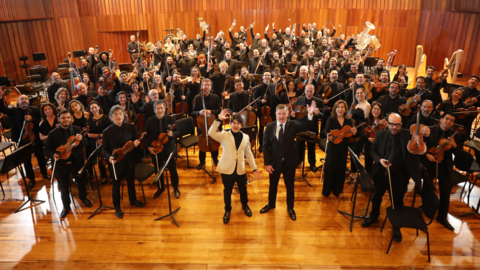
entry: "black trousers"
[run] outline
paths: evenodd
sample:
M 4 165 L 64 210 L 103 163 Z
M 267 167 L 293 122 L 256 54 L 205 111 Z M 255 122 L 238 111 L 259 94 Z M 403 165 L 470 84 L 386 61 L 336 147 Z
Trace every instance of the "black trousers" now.
M 286 187 L 287 193 L 287 207 L 293 210 L 294 206 L 294 197 L 295 199 L 294 190 L 294 186 L 295 168 L 288 168 L 284 162 L 282 162 L 282 166 L 279 170 L 275 170 L 272 174 L 269 174 L 270 183 L 269 188 L 269 193 L 268 197 L 269 201 L 269 205 L 271 208 L 276 206 L 276 202 L 277 192 L 280 175 L 283 175 L 284 181 Z
M 246 185 L 247 181 L 247 177 L 246 174 L 238 175 L 235 168 L 235 171 L 230 175 L 225 174 L 221 174 L 222 180 L 224 187 L 224 195 L 225 211 L 230 212 L 232 208 L 231 205 L 231 196 L 232 192 L 235 182 L 237 183 L 239 189 L 242 206 L 247 206 L 248 200 L 247 189 Z
M 438 186 L 440 198 L 439 199 L 439 206 L 437 216 L 439 218 L 447 218 L 449 207 L 451 191 L 453 187 L 451 181 L 450 175 L 448 173 L 446 162 L 441 162 L 438 166 L 438 172 L 439 186 Z M 437 178 L 436 171 L 436 164 L 428 161 L 427 163 L 425 160 L 426 158 L 421 159 L 422 163 L 427 169 L 428 173 L 432 179 Z M 422 195 L 429 191 L 429 186 L 424 183 L 422 190 Z
M 347 163 L 348 149 L 348 142 L 344 141 L 338 144 L 335 144 L 329 141 L 328 141 L 325 164 L 324 163 L 325 172 L 323 185 L 322 194 L 327 197 L 333 192 L 337 196 L 342 192 L 343 192 L 345 180 L 345 175 Z
M 174 190 L 178 190 L 179 180 L 175 160 L 173 155 L 172 158 L 167 166 L 167 168 L 170 173 L 170 177 L 172 186 Z M 151 155 L 152 160 L 152 164 L 153 162 L 155 168 L 155 172 L 158 173 L 157 162 L 157 157 L 158 159 L 158 165 L 161 169 L 164 165 L 169 156 L 165 157 L 162 153 L 158 153 L 156 159 L 155 155 Z M 158 186 L 158 189 L 165 189 L 164 173 L 160 177 L 161 185 Z
M 402 207 L 404 204 L 404 196 L 408 185 L 409 177 L 407 173 L 391 173 L 392 191 L 394 195 L 390 194 L 390 185 L 389 183 L 388 172 L 382 169 L 377 172 L 374 178 L 374 184 L 375 190 L 371 199 L 372 203 L 372 210 L 369 216 L 375 219 L 378 218 L 380 210 L 383 195 L 388 190 L 391 199 L 393 195 L 394 207 Z
M 46 162 L 45 156 L 43 150 L 43 142 L 39 140 L 36 139 L 35 142 L 34 149 L 34 153 L 38 163 L 41 173 L 43 174 L 47 173 Z M 24 166 L 26 175 L 26 177 L 32 181 L 35 181 L 35 175 L 32 164 L 31 157 L 24 162 Z M 19 147 L 21 147 L 29 143 L 28 141 L 23 141 L 23 139 L 20 143 Z
M 131 203 L 137 200 L 136 198 L 135 179 L 134 180 L 135 172 L 135 166 L 127 167 L 125 162 L 121 162 L 114 164 L 109 164 L 110 171 L 110 175 L 115 179 L 115 175 L 113 171 L 113 166 L 115 166 L 116 174 L 118 178 L 113 180 L 112 195 L 113 203 L 115 208 L 120 208 L 120 201 L 121 197 L 120 190 L 122 181 L 125 176 L 127 184 L 128 189 L 129 199 Z
M 96 140 L 94 139 L 89 139 L 88 144 L 88 145 L 86 148 L 86 153 L 87 159 L 96 149 Z M 106 166 L 102 166 L 104 165 L 100 162 L 98 165 L 99 170 L 101 179 L 102 178 L 106 178 L 107 177 L 106 170 Z M 88 168 L 88 172 L 91 178 L 92 176 L 93 178 L 94 172 L 93 171 L 94 165 L 93 165 Z M 98 157 L 97 160 L 98 162 Z
M 70 160 L 59 160 L 56 162 L 55 177 L 56 177 L 61 190 L 61 197 L 64 208 L 70 208 L 70 202 L 71 204 L 69 185 L 70 187 L 70 174 L 73 172 L 77 172 L 83 167 Z M 85 184 L 86 178 L 84 177 L 79 178 L 75 176 L 75 180 L 79 193 L 79 197 L 82 201 L 87 198 L 87 194 Z
M 199 151 L 199 157 L 200 163 L 205 163 L 206 157 L 206 152 L 204 152 L 200 150 Z M 211 152 L 211 156 L 214 162 L 218 162 L 218 154 L 219 154 L 218 150 Z
M 374 162 L 374 160 L 371 156 L 370 154 L 370 150 L 372 145 L 368 140 L 366 143 L 365 141 L 365 156 L 364 154 L 365 162 L 365 168 L 368 173 L 370 173 Z
M 315 143 L 307 142 L 308 154 L 308 162 L 310 166 L 315 166 L 316 164 L 316 160 L 315 149 L 316 145 Z M 299 140 L 296 141 L 299 155 L 301 160 L 304 161 L 305 155 L 305 141 Z

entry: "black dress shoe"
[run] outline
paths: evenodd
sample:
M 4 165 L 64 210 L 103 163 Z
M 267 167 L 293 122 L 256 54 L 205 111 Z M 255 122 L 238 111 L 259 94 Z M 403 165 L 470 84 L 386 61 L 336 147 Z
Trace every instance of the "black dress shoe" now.
M 378 218 L 375 218 L 369 217 L 365 219 L 361 224 L 362 227 L 369 227 L 374 223 L 378 221 Z
M 260 152 L 258 153 L 263 153 L 263 148 L 261 145 L 258 150 Z
M 205 165 L 205 163 L 201 163 L 197 166 L 197 170 L 201 170 Z
M 230 212 L 225 212 L 223 219 L 224 224 L 228 224 L 230 219 Z
M 296 220 L 296 216 L 295 212 L 293 208 L 291 208 L 287 209 L 287 210 L 291 219 L 294 221 Z
M 400 229 L 398 229 L 394 228 L 394 232 L 393 237 L 396 242 L 401 242 L 402 240 L 402 235 Z
M 137 200 L 134 201 L 129 203 L 131 204 L 129 205 L 132 205 L 140 208 L 145 206 L 144 205 L 144 204 Z
M 156 193 L 154 194 L 153 198 L 155 199 L 159 197 L 165 190 L 166 189 L 158 189 Z
M 180 198 L 180 194 L 181 195 L 179 190 L 178 189 L 174 191 L 175 198 L 178 199 Z
M 248 205 L 244 206 L 242 208 L 245 212 L 246 216 L 250 217 L 252 216 L 252 212 Z
M 219 165 L 218 164 L 218 160 L 214 161 L 216 160 L 213 161 L 215 166 Z
M 69 213 L 70 212 L 70 208 L 64 208 L 61 213 L 60 215 L 60 219 L 61 217 L 62 219 L 66 217 Z
M 51 175 L 49 175 L 49 174 L 45 172 L 46 173 L 42 173 L 42 177 L 45 179 L 50 180 L 51 179 Z
M 267 205 L 263 207 L 260 211 L 261 214 L 268 212 L 270 209 L 274 209 L 276 207 L 270 207 L 268 203 Z
M 316 173 L 318 170 L 318 168 L 314 166 L 310 166 L 310 170 L 314 173 Z
M 29 184 L 27 186 L 28 190 L 32 190 L 34 187 L 36 183 L 35 180 L 30 180 Z
M 437 216 L 436 220 L 445 227 L 449 230 L 454 231 L 454 227 L 450 224 L 446 218 L 438 218 Z
M 83 202 L 82 203 L 87 207 L 92 207 L 92 202 L 90 200 L 86 199 L 85 199 L 81 201 Z
M 123 211 L 119 208 L 116 208 L 115 210 L 115 214 L 119 219 L 120 217 L 120 219 L 124 217 Z

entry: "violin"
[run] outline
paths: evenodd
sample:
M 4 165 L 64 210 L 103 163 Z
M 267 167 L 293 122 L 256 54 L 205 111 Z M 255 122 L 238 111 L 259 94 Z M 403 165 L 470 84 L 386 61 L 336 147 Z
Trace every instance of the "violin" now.
M 231 77 L 230 75 L 226 75 L 226 77 L 224 85 L 223 93 L 227 94 L 226 95 L 222 95 L 222 108 L 226 108 L 226 98 L 228 94 L 228 91 L 227 93 L 226 88 L 230 81 Z M 229 124 L 229 119 L 228 121 L 227 119 L 223 121 L 224 126 L 225 125 Z
M 480 111 L 480 110 L 477 110 L 477 108 L 473 106 L 466 108 L 460 108 L 455 112 L 452 114 L 459 115 L 458 118 L 461 119 L 465 119 L 467 116 L 472 115 L 477 115 Z
M 478 99 L 480 96 L 479 94 L 479 96 L 467 98 L 465 99 L 464 103 L 468 108 L 468 106 L 472 106 L 474 104 L 473 99 L 474 98 Z
M 115 149 L 112 154 L 113 157 L 115 161 L 119 162 L 123 160 L 125 156 L 135 148 L 134 142 L 133 141 L 129 141 L 121 148 Z M 138 140 L 141 141 L 146 133 L 144 131 Z
M 130 86 L 131 86 L 132 82 L 135 80 L 138 75 L 137 69 L 135 67 L 135 69 L 129 77 L 128 77 L 126 82 L 125 83 Z
M 108 164 L 107 159 L 106 159 L 104 154 L 103 151 L 100 151 L 100 154 L 98 156 L 98 163 L 104 165 L 102 166 L 106 166 Z M 96 142 L 97 147 L 103 143 L 103 139 L 100 138 L 102 137 L 98 137 L 98 140 Z
M 285 89 L 286 92 L 287 90 L 287 88 L 285 84 L 285 78 L 284 80 L 283 78 L 282 83 L 277 83 L 276 94 L 278 96 L 280 91 L 284 89 Z
M 449 65 L 446 69 L 442 70 L 438 75 L 434 74 L 432 77 L 432 81 L 436 83 L 441 83 L 443 79 L 444 74 L 448 74 L 448 70 L 454 66 L 455 66 L 456 59 L 454 59 Z
M 127 117 L 123 120 L 127 123 L 132 123 L 133 125 L 133 112 L 130 108 L 131 100 L 129 97 L 127 100 L 127 104 L 126 115 Z
M 66 144 L 62 145 L 61 145 L 56 149 L 55 154 L 57 154 L 60 158 L 64 160 L 68 159 L 71 155 L 73 148 L 74 148 L 80 144 L 81 142 L 80 140 L 76 140 L 76 135 L 71 135 L 68 140 Z M 80 134 L 83 137 L 88 132 L 89 128 L 88 126 L 84 128 Z
M 409 97 L 406 103 L 399 106 L 398 110 L 400 114 L 404 116 L 408 116 L 410 115 L 412 111 L 412 107 L 417 106 L 418 103 L 416 99 L 413 98 L 415 97 Z M 425 90 L 421 90 L 421 93 L 419 93 L 420 96 L 423 95 L 424 91 Z
M 260 116 L 260 122 L 262 126 L 266 126 L 268 123 L 272 122 L 272 119 L 270 115 L 271 111 L 270 107 L 266 105 L 268 103 L 264 103 L 266 104 L 260 109 L 261 118 Z M 267 100 L 267 93 L 264 94 L 264 99 Z
M 428 151 L 428 153 L 434 156 L 438 163 L 441 163 L 444 157 L 445 152 L 451 149 L 452 146 L 446 143 L 450 140 L 453 140 L 453 138 L 458 132 L 459 131 L 455 131 L 455 133 L 451 136 L 448 138 L 444 138 L 440 139 L 439 144 L 438 146 L 430 148 Z
M 384 119 L 380 120 L 375 120 L 374 124 L 371 126 L 366 127 L 364 130 L 364 132 L 366 136 L 371 138 L 375 138 L 377 132 L 382 130 L 385 129 L 386 125 L 384 123 Z
M 170 86 L 170 90 L 168 94 L 167 93 L 165 97 L 166 109 L 166 114 L 172 114 L 173 110 L 173 104 L 174 94 L 173 96 L 171 85 Z
M 425 142 L 423 140 L 423 135 L 420 131 L 426 125 L 420 124 L 420 110 L 418 110 L 416 124 L 413 124 L 410 128 L 410 132 L 412 135 L 411 141 L 410 139 L 407 146 L 408 151 L 413 154 L 418 155 L 422 155 L 426 153 L 427 149 Z
M 186 100 L 181 99 L 181 101 L 176 103 L 175 109 L 175 113 L 179 114 L 180 113 L 185 113 L 189 111 L 189 108 L 187 102 L 184 101 Z M 182 84 L 181 86 L 182 92 L 182 96 L 184 96 L 184 91 L 185 85 Z
M 323 91 L 322 96 L 322 97 L 324 100 L 328 100 L 332 92 L 332 90 L 331 85 L 329 86 Z
M 151 143 L 151 147 L 155 148 L 154 149 L 155 154 L 159 153 L 163 151 L 163 146 L 169 141 L 169 137 L 167 133 L 161 133 L 156 140 Z M 169 131 L 173 131 L 175 128 L 175 124 L 171 124 L 170 126 L 169 124 L 167 130 Z
M 36 137 L 33 131 L 34 125 L 34 123 L 25 119 L 24 122 L 22 129 L 23 132 L 21 138 L 23 140 L 27 140 L 31 142 L 35 140 Z M 30 113 L 30 109 L 27 109 L 27 114 L 25 115 L 29 115 Z
M 215 115 L 206 113 L 207 110 L 205 105 L 204 96 L 205 94 L 203 88 L 201 91 L 201 96 L 203 105 L 204 115 L 197 117 L 197 126 L 201 133 L 198 136 L 198 145 L 200 150 L 204 152 L 209 152 L 216 151 L 220 147 L 220 143 L 212 138 L 208 134 L 208 130 L 216 119 Z
M 308 83 L 310 79 L 310 77 L 308 74 L 306 79 L 305 77 L 305 80 L 298 84 L 297 89 L 301 89 L 305 87 Z
M 106 74 L 106 78 L 102 85 L 105 89 L 110 90 L 112 90 L 114 87 L 114 79 L 116 78 L 116 74 L 115 71 L 111 70 Z M 117 60 L 113 59 L 113 63 L 114 62 Z
M 388 83 L 383 83 L 377 80 L 376 80 L 374 84 L 375 84 L 375 91 L 378 93 L 386 90 L 388 86 Z
M 348 138 L 353 136 L 353 133 L 351 132 L 352 128 L 351 126 L 347 125 L 340 130 L 332 130 L 330 133 L 331 136 L 332 134 L 332 138 L 331 142 L 335 143 L 333 144 L 338 144 L 342 142 L 344 138 Z M 364 123 L 362 123 L 358 125 L 354 128 L 358 128 L 366 124 Z

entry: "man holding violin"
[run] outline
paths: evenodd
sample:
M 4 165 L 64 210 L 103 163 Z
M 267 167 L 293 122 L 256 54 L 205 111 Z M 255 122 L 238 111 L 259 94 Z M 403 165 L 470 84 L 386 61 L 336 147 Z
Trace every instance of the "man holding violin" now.
M 424 99 L 422 102 L 420 109 L 421 110 L 420 119 L 420 124 L 422 124 L 428 126 L 433 126 L 438 124 L 438 121 L 431 117 L 432 113 L 434 109 L 433 103 L 432 101 L 428 99 Z M 405 127 L 405 128 L 409 128 L 411 125 L 416 124 L 417 116 L 418 115 L 411 115 L 410 120 Z
M 47 171 L 45 156 L 43 152 L 43 143 L 40 138 L 38 128 L 41 117 L 40 111 L 38 107 L 30 106 L 28 96 L 22 94 L 18 99 L 17 107 L 13 108 L 7 107 L 3 99 L 5 92 L 0 85 L 0 112 L 1 112 L 11 117 L 11 121 L 12 125 L 11 129 L 12 137 L 12 141 L 18 142 L 20 147 L 30 142 L 29 139 L 28 133 L 32 133 L 35 137 L 35 153 L 41 173 L 42 177 L 46 179 L 50 179 L 50 176 Z M 27 188 L 30 190 L 35 186 L 35 176 L 32 164 L 31 159 L 26 159 L 24 164 L 26 175 L 30 181 Z M 25 130 L 24 125 L 29 125 L 30 130 Z
M 426 84 L 426 80 L 424 76 L 420 76 L 416 78 L 416 87 L 412 89 L 407 90 L 407 94 L 406 92 L 405 97 L 407 99 L 411 97 L 419 103 L 423 100 L 427 99 L 428 100 L 432 100 L 433 102 L 434 97 L 431 91 L 429 91 L 426 87 L 425 89 Z M 412 108 L 412 114 L 416 114 L 416 108 Z M 437 105 L 433 103 L 434 107 Z
M 452 188 L 451 178 L 451 174 L 453 170 L 453 160 L 452 155 L 455 154 L 455 151 L 461 149 L 462 144 L 460 135 L 456 135 L 455 131 L 451 130 L 455 121 L 455 115 L 451 112 L 445 112 L 440 119 L 439 125 L 431 127 L 430 137 L 426 140 L 428 152 L 424 155 L 420 156 L 420 160 L 427 169 L 432 179 L 438 177 L 439 182 L 440 202 L 436 220 L 452 232 L 455 228 L 449 223 L 447 218 L 449 209 L 450 196 Z M 446 151 L 441 155 L 436 154 L 435 149 L 445 149 Z M 429 189 L 424 185 L 423 190 Z
M 166 108 L 165 100 L 158 100 L 154 102 L 154 108 L 155 116 L 148 119 L 145 125 L 145 130 L 146 134 L 144 139 L 145 145 L 152 156 L 152 162 L 154 166 L 157 174 L 160 169 L 157 165 L 162 167 L 164 162 L 166 162 L 170 154 L 176 155 L 176 139 L 179 135 L 179 131 L 175 128 L 176 122 L 175 117 L 165 114 Z M 175 197 L 178 199 L 180 196 L 180 192 L 178 188 L 179 180 L 175 160 L 172 158 L 167 167 L 170 172 L 172 185 L 174 190 Z M 165 184 L 163 174 L 162 174 L 158 183 L 158 189 L 153 198 L 158 198 L 165 190 Z M 165 144 L 164 140 L 168 140 Z
M 371 104 L 373 101 L 378 101 L 380 97 L 385 95 L 389 82 L 388 73 L 389 75 L 388 71 L 385 70 L 381 72 L 378 79 L 378 82 L 375 82 L 374 88 L 372 90 L 372 99 L 370 100 Z
M 103 131 L 102 152 L 109 163 L 110 175 L 114 177 L 112 191 L 113 202 L 115 209 L 115 213 L 118 218 L 123 218 L 124 215 L 121 209 L 120 200 L 120 190 L 121 182 L 125 176 L 126 179 L 130 201 L 130 205 L 138 207 L 142 207 L 145 205 L 137 200 L 134 180 L 136 163 L 134 151 L 127 151 L 126 146 L 130 145 L 136 147 L 141 143 L 138 138 L 137 129 L 135 125 L 127 123 L 124 121 L 126 113 L 122 106 L 116 105 L 111 108 L 109 114 L 109 118 L 114 123 Z M 117 162 L 116 158 L 124 157 L 121 160 Z M 118 155 L 118 157 L 113 157 Z
M 362 222 L 362 227 L 368 227 L 377 221 L 383 196 L 387 190 L 392 192 L 391 197 L 394 208 L 404 206 L 403 200 L 410 178 L 414 180 L 415 184 L 415 188 L 419 193 L 421 186 L 421 179 L 419 155 L 415 155 L 409 152 L 407 148 L 408 142 L 412 137 L 408 129 L 402 129 L 402 119 L 400 115 L 396 113 L 391 113 L 388 117 L 388 130 L 378 131 L 369 153 L 376 163 L 372 166 L 371 175 L 375 184 L 375 190 L 371 200 L 372 202 L 372 209 L 369 217 Z M 394 238 L 397 242 L 401 242 L 402 236 L 399 228 L 394 228 Z M 424 137 L 430 136 L 430 128 L 424 127 L 421 131 Z
M 333 69 L 330 73 L 329 80 L 321 84 L 319 91 L 314 95 L 317 97 L 323 99 L 323 105 L 332 109 L 337 100 L 342 99 L 342 95 L 336 96 L 335 98 L 331 98 L 345 90 L 342 83 L 338 82 L 338 71 Z M 321 130 L 324 130 L 327 120 L 331 113 L 331 110 L 326 110 L 322 119 L 321 126 Z
M 426 72 L 427 73 L 426 80 L 426 85 L 425 87 L 430 90 L 433 96 L 432 102 L 433 101 L 435 106 L 443 101 L 442 96 L 442 95 L 440 91 L 441 88 L 445 88 L 447 85 L 447 81 L 446 79 L 448 75 L 448 72 L 445 72 L 440 79 L 441 79 L 441 82 L 437 82 L 433 80 L 433 76 L 435 75 L 435 68 L 432 66 L 428 66 Z
M 253 89 L 255 89 L 253 98 L 255 100 L 260 97 L 257 101 L 257 112 L 259 120 L 260 125 L 259 126 L 259 136 L 258 134 L 259 142 L 259 153 L 263 152 L 263 134 L 265 126 L 261 124 L 262 114 L 262 108 L 267 107 L 270 109 L 270 113 L 265 115 L 266 117 L 270 116 L 271 120 L 275 120 L 275 113 L 273 109 L 278 102 L 278 97 L 275 93 L 276 88 L 274 83 L 271 83 L 271 74 L 268 70 L 263 73 L 263 80 L 262 84 L 258 85 Z M 269 110 L 265 110 L 266 112 Z
M 237 78 L 234 83 L 235 83 L 235 88 L 236 92 L 232 93 L 229 100 L 227 108 L 230 115 L 234 116 L 235 115 L 249 104 L 249 95 L 248 91 L 244 91 L 244 84 L 242 79 L 238 78 Z M 252 110 L 252 106 L 248 106 L 245 110 L 251 111 Z
M 381 96 L 378 100 L 384 110 L 384 114 L 387 115 L 391 113 L 398 113 L 398 108 L 402 105 L 406 103 L 406 99 L 404 97 L 400 97 L 399 94 L 401 88 L 399 83 L 397 82 L 391 82 L 388 86 L 388 90 L 389 94 Z
M 92 203 L 87 198 L 87 194 L 85 186 L 86 179 L 85 174 L 81 177 L 78 177 L 78 172 L 84 165 L 84 161 L 83 148 L 88 145 L 88 137 L 81 135 L 82 129 L 79 127 L 71 125 L 72 119 L 72 114 L 67 110 L 62 110 L 58 115 L 58 121 L 60 125 L 56 128 L 49 132 L 44 151 L 46 156 L 55 160 L 55 167 L 54 176 L 56 177 L 61 190 L 61 197 L 64 208 L 60 214 L 60 218 L 65 218 L 70 211 L 70 202 L 71 204 L 69 186 L 70 174 L 73 173 L 79 194 L 79 198 L 86 207 L 91 207 Z M 66 144 L 71 137 L 80 142 L 77 146 L 72 149 L 70 155 L 58 151 L 60 147 Z M 69 156 L 65 159 L 60 157 L 63 156 Z

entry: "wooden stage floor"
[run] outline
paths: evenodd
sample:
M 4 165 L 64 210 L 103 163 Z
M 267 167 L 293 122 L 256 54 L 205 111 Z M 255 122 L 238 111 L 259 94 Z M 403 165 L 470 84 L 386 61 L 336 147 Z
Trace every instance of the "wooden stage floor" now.
M 351 211 L 352 205 L 350 199 L 354 183 L 347 180 L 344 193 L 338 198 L 331 196 L 327 199 L 321 195 L 320 171 L 312 174 L 306 166 L 307 178 L 314 187 L 309 187 L 302 179 L 295 182 L 296 195 L 295 206 L 297 221 L 290 220 L 286 210 L 286 191 L 282 180 L 279 186 L 277 209 L 265 214 L 259 214 L 259 210 L 267 203 L 269 181 L 266 172 L 261 180 L 248 185 L 249 203 L 254 215 L 249 218 L 243 213 L 238 195 L 233 195 L 231 220 L 227 226 L 221 221 L 224 213 L 223 190 L 220 175 L 216 173 L 217 183 L 211 184 L 211 180 L 205 173 L 194 168 L 187 169 L 186 161 L 179 159 L 177 163 L 180 180 L 181 199 L 175 199 L 172 192 L 172 208 L 181 207 L 175 217 L 180 225 L 178 229 L 169 218 L 161 221 L 153 220 L 169 212 L 166 192 L 159 199 L 152 199 L 156 189 L 152 184 L 153 176 L 145 181 L 146 207 L 142 208 L 131 207 L 126 193 L 121 206 L 126 216 L 122 219 L 116 218 L 113 210 L 105 210 L 90 220 L 86 220 L 99 205 L 97 191 L 88 189 L 88 197 L 93 203 L 93 208 L 85 208 L 78 198 L 78 193 L 74 187 L 75 206 L 65 220 L 60 220 L 59 215 L 63 207 L 57 189 L 53 200 L 49 180 L 37 180 L 32 197 L 47 201 L 13 214 L 25 198 L 24 188 L 19 174 L 12 170 L 8 181 L 4 174 L 0 177 L 6 193 L 0 200 L 0 269 L 236 269 L 422 269 L 426 268 L 445 269 L 473 269 L 480 264 L 479 254 L 480 220 L 473 216 L 458 218 L 460 214 L 471 211 L 470 206 L 476 205 L 480 195 L 480 188 L 474 187 L 469 203 L 465 197 L 460 198 L 461 186 L 454 188 L 451 197 L 449 221 L 455 228 L 454 232 L 448 231 L 435 221 L 430 226 L 431 263 L 427 262 L 426 236 L 421 231 L 417 237 L 413 229 L 402 229 L 403 241 L 399 243 L 394 242 L 389 255 L 385 254 L 392 234 L 392 228 L 388 221 L 385 230 L 380 234 L 381 221 L 369 228 L 362 228 L 360 218 L 354 221 L 353 232 L 349 232 L 349 218 L 339 214 L 336 210 Z M 369 194 L 359 191 L 356 214 L 364 215 Z M 101 187 L 103 202 L 111 206 L 111 184 Z M 390 205 L 388 195 L 384 195 L 380 220 L 385 217 L 385 208 Z M 411 204 L 414 184 L 410 183 L 404 203 Z M 189 150 L 190 164 L 194 166 L 198 165 L 198 155 Z M 256 163 L 263 168 L 263 155 L 257 155 Z M 141 189 L 137 182 L 137 199 L 142 200 Z M 317 148 L 317 160 L 323 156 L 323 152 Z M 207 154 L 208 169 L 211 170 L 211 160 Z M 186 154 L 183 148 L 179 154 L 184 158 Z M 297 171 L 297 176 L 301 175 L 301 166 Z M 40 172 L 35 169 L 36 175 L 40 179 Z M 418 198 L 416 206 L 420 205 Z

